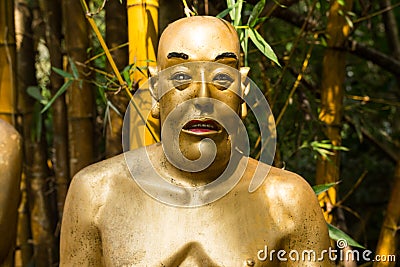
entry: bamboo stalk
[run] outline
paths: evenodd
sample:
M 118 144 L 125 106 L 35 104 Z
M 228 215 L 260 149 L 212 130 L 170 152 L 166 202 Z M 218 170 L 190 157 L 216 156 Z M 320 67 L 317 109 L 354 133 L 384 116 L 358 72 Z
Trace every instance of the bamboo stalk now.
M 51 219 L 55 217 L 51 209 L 51 204 L 49 200 L 49 185 L 48 187 L 49 173 L 48 168 L 46 163 L 47 159 L 45 148 L 47 147 L 42 136 L 38 142 L 33 142 L 24 152 L 32 154 L 32 162 L 27 162 L 27 166 L 32 166 L 27 170 L 28 185 L 29 183 L 28 193 L 31 221 L 32 238 L 34 249 L 34 258 L 35 266 L 53 266 L 57 261 L 57 243 L 54 236 L 55 226 L 54 220 Z M 30 123 L 26 121 L 27 126 L 24 130 L 28 131 Z
M 56 99 L 52 105 L 53 144 L 54 150 L 54 163 L 53 163 L 57 189 L 57 198 L 58 220 L 61 222 L 65 198 L 67 193 L 67 189 L 70 182 L 68 164 L 68 140 L 67 117 L 67 109 L 65 99 L 65 93 Z M 63 69 L 63 58 L 61 48 L 61 41 L 62 37 L 61 28 L 61 7 L 59 1 L 49 0 L 39 0 L 39 4 L 44 18 L 46 31 L 45 32 L 47 46 L 49 50 L 50 60 L 51 66 L 59 69 Z M 59 88 L 63 85 L 64 81 L 63 77 L 51 71 L 50 78 L 50 90 L 53 96 L 55 95 Z
M 130 103 L 134 108 L 136 112 L 133 116 L 141 119 L 137 120 L 141 125 L 137 125 L 136 123 L 130 123 L 131 128 L 133 127 L 134 134 L 140 137 L 143 130 L 139 131 L 140 126 L 144 126 L 145 136 L 152 136 L 144 139 L 150 144 L 155 142 L 159 142 L 159 131 L 158 120 L 151 117 L 147 119 L 143 117 L 142 113 L 146 113 L 141 110 L 144 106 L 140 105 L 140 110 L 128 87 L 126 82 L 124 81 L 104 40 L 93 18 L 92 19 L 93 14 L 90 12 L 85 0 L 80 0 L 82 6 L 85 12 L 87 20 L 98 38 L 99 42 L 102 47 L 112 69 L 115 74 L 120 85 L 121 89 L 125 90 L 130 99 Z M 154 7 L 158 7 L 157 1 L 150 1 L 149 3 L 145 2 L 140 2 L 141 5 L 147 10 L 148 3 L 149 5 Z M 149 16 L 153 31 L 157 28 L 157 24 L 153 24 L 157 17 L 152 15 L 151 15 Z M 143 101 L 147 103 L 152 100 L 147 98 Z M 134 144 L 131 148 L 132 149 L 139 146 Z M 146 109 L 149 110 L 149 106 L 148 103 Z M 145 38 L 149 37 L 146 33 Z M 150 14 L 154 14 L 154 12 L 149 12 Z M 132 65 L 136 66 L 136 62 Z M 139 84 L 138 80 L 135 84 Z M 128 7 L 130 6 L 128 1 Z M 147 59 L 146 62 L 150 62 Z M 153 40 L 154 36 L 152 34 Z M 132 132 L 132 129 L 129 130 Z M 132 5 L 135 6 L 136 4 Z M 129 21 L 128 24 L 129 27 Z M 154 41 L 153 44 L 154 47 Z
M 398 250 L 399 243 L 400 217 L 400 160 L 398 159 L 396 163 L 393 185 L 391 190 L 391 194 L 382 226 L 376 250 L 376 255 L 384 256 L 395 255 Z M 400 46 L 399 31 L 397 25 L 396 18 L 393 10 L 389 10 L 388 12 L 383 14 L 383 19 L 385 26 L 385 31 L 390 49 L 394 58 L 398 60 L 400 59 Z M 382 261 L 380 262 L 374 262 L 373 267 L 392 267 L 396 266 L 396 262 L 392 261 Z M 384 0 L 380 2 L 381 8 L 384 10 L 391 7 L 391 0 Z M 394 123 L 394 128 L 397 134 L 400 132 L 400 124 L 398 121 Z M 400 77 L 396 77 L 398 91 L 400 88 Z M 397 158 L 399 158 L 400 156 L 397 152 Z M 400 113 L 397 109 L 397 114 L 400 114 Z
M 114 50 L 112 49 L 121 45 L 119 44 L 127 43 L 128 39 L 127 26 L 127 21 L 126 0 L 125 0 L 120 3 L 116 1 L 109 1 L 106 5 L 106 41 L 107 45 L 110 49 L 111 56 L 115 59 L 116 65 L 119 70 L 123 69 L 124 67 L 128 65 L 128 48 L 127 46 Z M 122 133 L 123 117 L 118 114 L 113 109 L 109 109 L 110 115 L 110 120 L 106 128 L 106 157 L 110 157 L 122 153 Z M 111 93 L 108 94 L 108 98 L 119 111 L 123 115 L 125 112 L 130 98 L 125 93 L 125 91 L 121 91 L 117 94 Z M 110 65 L 108 63 L 108 69 L 112 69 Z M 117 16 L 114 14 L 120 14 Z
M 15 119 L 17 95 L 15 89 L 15 56 L 15 47 L 14 24 L 14 1 L 1 1 L 0 6 L 0 118 L 14 125 L 16 123 Z
M 22 118 L 18 120 L 20 123 L 19 128 L 24 140 L 24 148 L 27 149 L 32 145 L 31 129 L 24 127 L 24 123 L 28 120 L 32 120 L 32 115 L 34 103 L 34 99 L 28 96 L 26 92 L 28 86 L 36 85 L 36 81 L 34 64 L 35 60 L 34 55 L 33 32 L 31 27 L 32 23 L 32 17 L 31 8 L 27 2 L 23 0 L 15 0 L 15 22 L 17 50 L 17 74 L 18 112 Z M 21 200 L 19 208 L 18 224 L 17 245 L 20 249 L 16 257 L 16 266 L 27 266 L 33 259 L 33 250 L 31 242 L 32 236 L 31 231 L 28 195 L 27 188 L 29 187 L 27 179 L 27 169 L 33 168 L 26 163 L 33 162 L 31 153 L 24 153 L 24 166 L 21 184 Z
M 20 204 L 18 210 L 18 217 L 17 240 L 17 248 L 20 248 L 16 251 L 15 260 L 15 267 L 22 267 L 27 266 L 33 262 L 33 250 L 32 245 L 30 241 L 32 238 L 30 219 L 29 206 L 28 199 L 27 184 L 26 175 L 23 174 L 21 180 L 21 199 Z
M 340 146 L 341 142 L 340 129 L 342 121 L 342 109 L 344 92 L 344 88 L 343 84 L 345 75 L 345 58 L 346 52 L 335 49 L 343 46 L 350 32 L 350 27 L 347 23 L 343 14 L 352 9 L 352 1 L 346 1 L 344 7 L 337 1 L 332 1 L 330 7 L 327 27 L 326 28 L 326 34 L 331 37 L 328 40 L 328 46 L 324 53 L 321 90 L 321 110 L 319 115 L 319 119 L 324 126 L 324 133 L 334 146 Z M 319 157 L 317 161 L 316 180 L 316 184 L 321 184 L 330 183 L 338 181 L 340 160 L 338 151 L 332 150 L 333 155 L 328 158 Z M 330 222 L 334 219 L 331 212 L 336 202 L 337 195 L 336 188 L 332 187 L 327 191 L 319 195 L 320 202 L 325 211 L 324 214 L 327 221 Z
M 128 29 L 129 51 L 129 63 L 141 68 L 145 68 L 156 65 L 156 49 L 158 41 L 158 9 L 159 5 L 158 0 L 127 0 L 128 18 Z M 138 94 L 148 95 L 146 97 L 142 97 L 142 101 L 134 106 L 137 111 L 131 110 L 130 116 L 131 120 L 130 135 L 136 137 L 131 139 L 131 149 L 139 148 L 143 144 L 147 145 L 160 141 L 159 126 L 159 120 L 152 117 L 144 118 L 145 124 L 142 121 L 141 113 L 146 114 L 151 108 L 152 99 L 149 94 L 143 93 L 139 90 Z M 148 77 L 139 71 L 135 71 L 132 78 L 141 86 L 147 81 Z M 144 131 L 144 140 L 139 140 L 138 136 L 141 136 Z
M 400 159 L 396 165 L 394 177 L 394 183 L 392 189 L 391 194 L 387 208 L 385 217 L 383 222 L 379 240 L 377 245 L 376 254 L 386 258 L 390 255 L 396 255 L 397 248 L 399 244 L 399 240 L 398 238 L 400 227 L 400 186 Z M 374 262 L 373 267 L 392 267 L 396 266 L 396 261 L 389 261 Z
M 80 84 L 76 80 L 67 91 L 66 97 L 68 106 L 68 116 L 69 150 L 69 161 L 70 177 L 73 177 L 80 169 L 94 162 L 94 116 L 95 112 L 94 99 L 94 94 L 90 84 L 84 82 Z M 85 19 L 85 15 L 80 5 L 79 1 L 69 0 L 63 0 L 62 5 L 65 33 L 65 44 L 68 56 L 73 61 L 84 62 L 87 58 L 86 50 L 89 46 L 89 33 Z M 81 76 L 85 73 L 84 68 L 77 66 Z M 90 78 L 85 76 L 85 79 Z
M 33 111 L 35 104 L 35 100 L 27 94 L 27 90 L 28 86 L 37 86 L 35 72 L 34 42 L 32 36 L 40 40 L 42 32 L 38 29 L 34 32 L 31 28 L 33 21 L 39 19 L 38 9 L 32 10 L 27 1 L 21 0 L 17 3 L 22 10 L 16 27 L 18 29 L 17 42 L 17 58 L 18 62 L 17 66 L 18 104 L 18 108 L 19 112 L 22 116 L 22 129 L 24 140 L 24 171 L 26 175 L 28 205 L 30 212 L 32 239 L 34 247 L 34 262 L 36 266 L 50 266 L 57 262 L 57 250 L 54 236 L 55 220 L 49 193 L 49 172 L 47 164 L 47 146 L 45 140 L 45 131 L 44 126 L 41 132 L 36 131 L 42 127 L 37 125 L 38 120 L 42 120 L 41 116 L 35 117 Z M 28 255 L 22 255 L 23 261 L 28 261 L 30 257 L 29 253 Z M 36 103 L 37 114 L 39 114 L 40 106 Z M 22 231 L 24 235 L 29 234 L 29 231 Z M 36 1 L 32 4 L 36 6 Z

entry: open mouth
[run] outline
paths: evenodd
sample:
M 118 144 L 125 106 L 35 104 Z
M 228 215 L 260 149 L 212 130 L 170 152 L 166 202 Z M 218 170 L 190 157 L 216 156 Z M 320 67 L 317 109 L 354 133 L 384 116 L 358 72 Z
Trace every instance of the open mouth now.
M 182 130 L 182 131 L 193 134 L 201 134 L 199 135 L 208 134 L 213 134 L 221 132 L 221 126 L 215 120 L 209 119 L 200 119 L 202 120 L 196 119 L 198 120 L 192 120 L 185 124 Z

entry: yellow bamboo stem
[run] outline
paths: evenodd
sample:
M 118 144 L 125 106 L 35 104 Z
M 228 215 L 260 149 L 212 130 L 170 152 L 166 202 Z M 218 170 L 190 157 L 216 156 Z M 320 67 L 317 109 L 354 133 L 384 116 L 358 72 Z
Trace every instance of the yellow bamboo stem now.
M 129 59 L 130 63 L 143 71 L 133 71 L 133 79 L 138 83 L 139 87 L 143 85 L 147 81 L 146 68 L 156 65 L 156 49 L 158 41 L 158 9 L 159 5 L 158 0 L 127 0 L 128 22 Z M 144 144 L 148 145 L 159 141 L 159 121 L 150 116 L 146 120 L 145 128 L 141 122 L 143 118 L 141 114 L 147 114 L 152 106 L 152 100 L 148 91 L 141 89 L 136 93 L 141 102 L 134 106 L 137 113 L 133 112 L 130 114 L 131 120 L 130 124 L 131 142 L 131 149 L 137 148 Z M 143 131 L 144 132 L 144 140 L 141 139 Z
M 328 46 L 324 54 L 323 65 L 321 91 L 321 110 L 319 114 L 319 119 L 325 126 L 324 131 L 327 138 L 331 141 L 333 146 L 340 146 L 341 142 L 340 129 L 342 114 L 344 92 L 344 88 L 343 84 L 345 76 L 345 52 L 333 48 L 341 47 L 350 33 L 350 26 L 342 14 L 350 10 L 352 6 L 352 1 L 348 0 L 344 7 L 337 1 L 331 2 L 326 34 L 331 37 L 328 40 Z M 323 157 L 319 157 L 317 162 L 316 179 L 317 184 L 321 184 L 337 182 L 339 178 L 339 170 L 340 160 L 338 151 L 332 151 L 332 155 L 328 159 Z M 336 203 L 337 193 L 336 188 L 333 187 L 318 196 L 321 206 L 325 208 L 324 216 L 329 223 L 334 219 L 331 212 Z
M 14 29 L 14 8 L 13 1 L 1 1 L 0 6 L 0 118 L 10 123 L 15 125 L 15 117 L 17 101 L 17 94 L 15 88 L 15 75 L 14 71 L 16 59 Z
M 90 12 L 85 0 L 81 0 L 81 3 L 86 15 L 87 20 L 95 33 L 106 56 L 112 69 L 115 74 L 117 79 L 120 84 L 122 89 L 125 90 L 131 101 L 130 103 L 132 104 L 140 118 L 145 124 L 145 126 L 154 141 L 158 143 L 159 139 L 155 133 L 152 126 L 150 126 L 143 116 L 134 99 L 132 94 L 129 89 L 126 82 L 123 79 L 108 48 Z M 158 7 L 158 1 L 151 1 L 157 3 L 157 9 Z M 128 8 L 130 2 L 128 0 Z M 128 13 L 129 16 L 129 10 Z

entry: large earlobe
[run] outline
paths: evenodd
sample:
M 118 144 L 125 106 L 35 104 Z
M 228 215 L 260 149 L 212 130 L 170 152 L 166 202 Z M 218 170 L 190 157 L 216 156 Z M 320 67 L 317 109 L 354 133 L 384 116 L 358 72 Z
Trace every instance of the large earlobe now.
M 239 71 L 241 75 L 241 80 L 242 82 L 246 79 L 248 74 L 250 70 L 250 67 L 240 67 Z
M 157 102 L 152 106 L 151 111 L 151 116 L 156 119 L 159 119 L 160 117 L 160 111 L 159 102 Z
M 239 71 L 241 75 L 241 92 L 242 102 L 240 110 L 240 115 L 241 119 L 244 119 L 247 115 L 247 106 L 243 99 L 247 94 L 250 87 L 250 83 L 247 83 L 246 80 L 248 73 L 250 69 L 249 67 L 241 67 L 239 70 Z
M 158 102 L 158 70 L 156 66 L 150 66 L 148 67 L 149 75 L 149 80 L 148 85 L 150 93 L 153 99 L 154 100 Z
M 158 75 L 158 70 L 157 66 L 148 66 L 149 74 L 150 79 L 152 77 L 154 77 Z

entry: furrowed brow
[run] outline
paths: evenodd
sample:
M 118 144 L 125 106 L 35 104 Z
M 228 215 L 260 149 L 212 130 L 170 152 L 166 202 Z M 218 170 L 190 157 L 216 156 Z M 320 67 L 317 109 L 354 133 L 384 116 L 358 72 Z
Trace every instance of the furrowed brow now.
M 235 53 L 231 52 L 225 52 L 219 55 L 217 55 L 217 57 L 215 59 L 216 61 L 221 59 L 228 58 L 232 58 L 237 60 L 237 57 Z
M 186 60 L 190 57 L 188 55 L 184 53 L 175 52 L 171 52 L 169 53 L 168 53 L 167 57 L 168 59 L 175 58 L 180 58 Z

